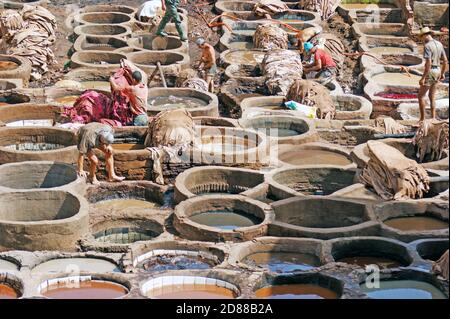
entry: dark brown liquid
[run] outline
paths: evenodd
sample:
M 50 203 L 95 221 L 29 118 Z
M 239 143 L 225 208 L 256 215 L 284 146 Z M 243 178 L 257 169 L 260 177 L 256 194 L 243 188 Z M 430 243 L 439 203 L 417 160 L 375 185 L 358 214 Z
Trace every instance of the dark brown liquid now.
M 125 143 L 121 144 L 114 144 L 112 145 L 115 150 L 129 151 L 132 150 L 140 150 L 145 148 L 145 145 L 143 144 L 136 144 L 128 143 Z
M 151 298 L 166 299 L 232 299 L 236 298 L 236 294 L 231 290 L 213 285 L 172 285 L 170 286 L 165 286 L 161 288 L 156 288 L 148 292 L 147 296 Z
M 47 297 L 54 299 L 112 299 L 121 297 L 128 293 L 126 288 L 118 284 L 110 282 L 100 281 L 88 281 L 82 282 L 75 284 L 71 284 L 74 288 L 67 284 L 56 285 L 47 287 L 41 294 Z
M 260 289 L 256 291 L 256 297 L 260 299 L 337 299 L 338 297 L 337 293 L 329 289 L 325 288 L 312 284 L 293 284 L 291 285 L 283 285 L 271 286 Z
M 448 221 L 443 221 L 436 218 L 431 217 L 427 216 L 421 217 L 423 216 L 413 216 L 409 217 L 405 217 L 393 218 L 385 221 L 384 224 L 390 227 L 403 231 L 423 231 L 432 230 L 445 229 L 449 227 Z
M 0 299 L 16 299 L 18 298 L 18 294 L 17 293 L 14 289 L 9 286 L 4 284 L 0 284 Z
M 322 164 L 331 165 L 339 165 L 343 166 L 348 165 L 352 163 L 346 156 L 341 154 L 329 151 L 319 150 L 308 150 L 300 150 L 296 152 L 295 151 L 286 153 L 280 155 L 280 160 L 286 163 L 294 165 L 318 165 Z
M 402 264 L 397 261 L 387 258 L 380 257 L 360 256 L 356 256 L 354 257 L 347 257 L 337 260 L 337 262 L 341 262 L 350 264 L 357 265 L 364 268 L 368 265 L 372 265 L 373 264 L 378 266 L 383 269 L 392 268 L 396 268 L 402 266 Z
M 16 69 L 18 66 L 18 64 L 12 61 L 0 61 L 0 71 L 7 71 Z

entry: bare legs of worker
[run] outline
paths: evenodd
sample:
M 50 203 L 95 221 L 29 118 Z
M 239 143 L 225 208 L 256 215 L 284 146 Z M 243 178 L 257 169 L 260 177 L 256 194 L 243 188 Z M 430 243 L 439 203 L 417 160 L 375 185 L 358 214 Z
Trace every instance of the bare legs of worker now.
M 124 180 L 124 177 L 120 177 L 115 174 L 114 165 L 113 150 L 111 146 L 109 146 L 104 149 L 101 149 L 105 156 L 106 168 L 108 175 L 108 182 L 120 182 Z M 96 176 L 97 167 L 99 162 L 97 157 L 92 150 L 88 152 L 87 156 L 90 162 L 89 173 L 89 178 L 91 183 L 95 185 L 100 184 Z
M 426 98 L 427 92 L 430 101 L 431 115 L 434 120 L 436 117 L 436 105 L 435 98 L 436 88 L 436 84 L 435 84 L 431 86 L 420 86 L 418 97 L 419 103 L 420 117 L 419 121 L 421 122 L 425 120 L 426 116 L 426 105 L 427 103 Z
M 87 158 L 88 158 L 90 164 L 89 169 L 89 174 L 88 178 L 90 182 L 94 185 L 98 185 L 100 184 L 96 176 L 97 167 L 99 162 L 97 157 L 91 149 L 87 154 Z
M 210 93 L 214 93 L 214 77 L 210 75 L 206 75 L 206 80 L 208 88 L 208 90 Z
M 436 102 L 435 98 L 437 86 L 436 84 L 435 84 L 431 86 L 429 92 L 429 98 L 430 102 L 431 114 L 432 119 L 436 119 Z

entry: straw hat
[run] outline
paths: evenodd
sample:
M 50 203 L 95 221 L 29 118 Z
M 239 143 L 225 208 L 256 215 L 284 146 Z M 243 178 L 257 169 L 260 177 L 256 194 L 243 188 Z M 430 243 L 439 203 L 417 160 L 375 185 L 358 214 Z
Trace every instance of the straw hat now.
M 428 34 L 432 34 L 433 32 L 429 27 L 426 27 L 422 28 L 419 32 L 419 36 L 423 36 Z

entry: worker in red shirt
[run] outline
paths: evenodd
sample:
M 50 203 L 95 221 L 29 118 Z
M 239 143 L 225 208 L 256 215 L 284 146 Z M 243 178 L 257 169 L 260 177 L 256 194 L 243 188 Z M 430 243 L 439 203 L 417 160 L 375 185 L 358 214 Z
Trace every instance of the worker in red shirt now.
M 304 50 L 306 54 L 314 55 L 314 59 L 312 63 L 304 62 L 304 67 L 303 69 L 305 74 L 312 72 L 318 72 L 315 76 L 315 80 L 320 83 L 324 85 L 332 81 L 335 77 L 337 69 L 336 68 L 336 64 L 329 53 L 322 49 L 315 46 L 309 42 L 304 42 Z

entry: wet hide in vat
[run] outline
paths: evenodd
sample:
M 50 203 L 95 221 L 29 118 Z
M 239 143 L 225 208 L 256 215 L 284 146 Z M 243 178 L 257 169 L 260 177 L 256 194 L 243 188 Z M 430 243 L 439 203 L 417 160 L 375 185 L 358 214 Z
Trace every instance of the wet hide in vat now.
M 339 0 L 300 0 L 299 3 L 298 7 L 303 10 L 306 10 L 316 12 L 321 16 L 322 20 L 328 20 L 335 12 L 337 8 L 341 3 L 343 1 Z
M 449 121 L 440 121 L 432 119 L 422 121 L 413 139 L 413 143 L 417 149 L 417 157 L 420 163 L 425 159 L 429 161 L 436 161 L 448 156 L 449 150 Z
M 442 276 L 445 280 L 449 281 L 449 250 L 447 250 L 439 260 L 433 263 L 432 270 L 434 274 Z
M 385 116 L 381 116 L 375 119 L 375 128 L 380 132 L 386 134 L 397 134 L 406 133 L 407 131 L 407 127 L 399 123 L 392 118 L 390 117 Z
M 405 200 L 422 198 L 429 190 L 429 177 L 425 169 L 413 160 L 407 158 L 398 150 L 382 142 L 373 141 L 369 141 L 367 145 L 369 152 L 369 162 L 362 172 L 361 179 L 366 185 L 373 188 L 379 196 L 386 200 Z
M 278 26 L 273 24 L 266 24 L 262 25 L 259 25 L 256 29 L 253 39 L 254 47 L 256 49 L 270 50 L 283 49 L 288 49 L 288 45 L 289 41 L 288 37 L 288 33 L 282 29 Z
M 184 88 L 188 88 L 195 89 L 201 91 L 208 92 L 208 86 L 206 81 L 198 77 L 198 72 L 192 69 L 187 69 L 180 72 L 175 83 L 176 88 L 177 87 Z

